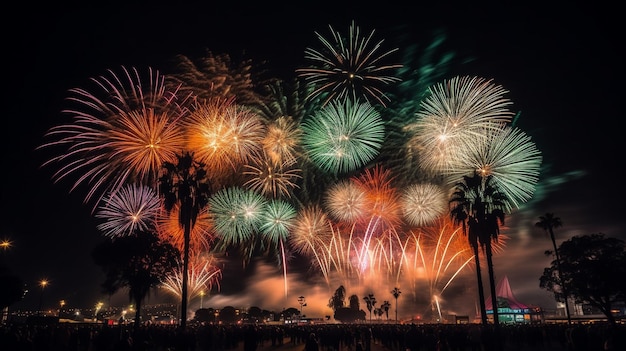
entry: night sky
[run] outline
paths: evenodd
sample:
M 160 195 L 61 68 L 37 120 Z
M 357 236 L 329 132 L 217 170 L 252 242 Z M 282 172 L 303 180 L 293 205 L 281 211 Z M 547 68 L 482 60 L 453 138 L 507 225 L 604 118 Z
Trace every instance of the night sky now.
M 543 231 L 533 226 L 540 216 L 550 211 L 562 219 L 564 226 L 556 230 L 558 243 L 574 235 L 601 233 L 626 240 L 625 221 L 618 201 L 625 196 L 622 184 L 623 142 L 624 57 L 617 9 L 594 3 L 591 7 L 577 7 L 568 2 L 550 7 L 475 6 L 475 2 L 439 5 L 396 5 L 386 0 L 374 6 L 358 2 L 269 5 L 265 2 L 235 2 L 231 5 L 111 5 L 89 8 L 36 6 L 31 2 L 14 5 L 19 9 L 4 15 L 14 20 L 3 22 L 5 67 L 4 76 L 9 78 L 5 88 L 4 163 L 2 177 L 0 236 L 14 242 L 5 254 L 10 266 L 29 286 L 30 293 L 12 309 L 36 307 L 39 300 L 38 280 L 45 278 L 51 281 L 45 292 L 45 304 L 56 306 L 64 298 L 69 306 L 90 307 L 103 298 L 98 289 L 103 276 L 90 257 L 91 249 L 102 240 L 88 205 L 83 204 L 83 193 L 69 193 L 69 184 L 51 182 L 52 168 L 40 168 L 47 154 L 34 149 L 43 143 L 43 134 L 52 126 L 68 121 L 62 113 L 68 89 L 85 86 L 89 79 L 121 66 L 142 68 L 150 66 L 166 72 L 174 55 L 200 56 L 205 50 L 264 61 L 282 78 L 293 76 L 295 68 L 304 64 L 304 48 L 317 44 L 314 31 L 327 33 L 329 24 L 338 29 L 347 28 L 353 19 L 365 32 L 375 29 L 386 45 L 418 44 L 422 48 L 437 33 L 446 33 L 446 45 L 460 58 L 472 58 L 454 69 L 456 74 L 486 77 L 506 88 L 514 110 L 522 113 L 517 125 L 533 138 L 543 156 L 542 171 L 534 198 L 507 218 L 507 247 L 505 253 L 495 257 L 496 280 L 506 275 L 519 301 L 551 309 L 555 304 L 550 294 L 538 287 L 540 276 L 551 260 L 543 254 L 552 244 Z M 292 301 L 282 303 L 268 296 L 273 284 L 283 284 L 270 267 L 258 266 L 259 271 L 246 273 L 256 278 L 245 284 L 233 284 L 241 275 L 223 276 L 222 291 L 211 301 L 219 308 L 222 303 L 260 306 L 264 308 L 298 307 L 297 296 L 307 294 L 312 315 L 317 304 L 321 315 L 330 295 L 323 288 L 294 284 Z M 453 289 L 447 298 L 450 305 L 474 307 L 472 302 L 458 303 Z M 149 301 L 156 301 L 168 295 L 160 293 Z M 472 273 L 466 286 L 475 287 Z M 390 295 L 377 297 L 380 301 L 394 299 Z M 460 307 L 455 307 L 459 313 L 468 313 Z M 118 300 L 127 303 L 125 295 Z

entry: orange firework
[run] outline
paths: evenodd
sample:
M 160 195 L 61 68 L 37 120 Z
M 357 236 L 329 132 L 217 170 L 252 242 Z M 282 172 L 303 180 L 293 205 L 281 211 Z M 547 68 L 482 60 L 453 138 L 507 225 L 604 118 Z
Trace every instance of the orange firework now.
M 206 165 L 211 176 L 223 180 L 238 171 L 242 165 L 249 163 L 253 157 L 260 155 L 262 142 L 267 130 L 260 117 L 252 112 L 234 104 L 232 99 L 225 99 L 215 98 L 208 102 L 197 106 L 191 114 L 190 119 L 187 125 L 189 149 L 193 151 L 197 159 Z
M 91 91 L 76 88 L 70 90 L 71 96 L 68 100 L 77 106 L 62 111 L 73 118 L 73 123 L 61 125 L 51 128 L 45 136 L 54 139 L 37 148 L 57 147 L 61 149 L 58 155 L 45 162 L 44 165 L 55 164 L 59 167 L 52 177 L 56 181 L 76 176 L 72 190 L 83 184 L 89 188 L 84 202 L 95 199 L 96 205 L 107 192 L 112 195 L 126 183 L 141 183 L 149 186 L 155 184 L 162 161 L 174 161 L 174 155 L 184 147 L 184 141 L 181 121 L 188 117 L 187 100 L 177 101 L 175 92 L 165 89 L 163 76 L 150 68 L 145 76 L 135 69 L 130 70 L 122 66 L 122 73 L 118 75 L 109 69 L 108 75 L 92 79 L 96 87 Z
M 169 213 L 162 211 L 157 220 L 157 229 L 160 239 L 169 242 L 183 253 L 184 241 L 184 230 L 180 225 L 179 217 L 180 211 L 180 207 L 177 203 Z M 213 222 L 210 216 L 207 208 L 204 208 L 199 214 L 190 234 L 190 249 L 197 251 L 205 251 L 210 249 L 211 244 L 215 238 Z
M 297 149 L 301 132 L 298 126 L 291 117 L 286 116 L 282 116 L 277 118 L 268 125 L 267 134 L 262 142 L 263 148 L 268 156 L 274 163 L 279 164 L 285 163 L 290 164 L 296 162 Z
M 366 169 L 364 173 L 352 180 L 365 191 L 366 200 L 369 205 L 365 207 L 369 209 L 369 217 L 377 218 L 390 229 L 402 222 L 402 216 L 401 207 L 399 203 L 399 195 L 397 189 L 392 186 L 394 178 L 389 170 L 384 169 L 381 165 L 377 165 L 370 169 Z

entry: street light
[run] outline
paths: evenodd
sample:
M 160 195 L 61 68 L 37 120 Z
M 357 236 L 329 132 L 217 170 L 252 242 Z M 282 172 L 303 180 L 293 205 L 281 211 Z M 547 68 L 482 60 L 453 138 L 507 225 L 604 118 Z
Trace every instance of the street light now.
M 306 301 L 304 296 L 299 296 L 298 299 L 298 301 L 300 305 L 300 320 L 302 317 L 302 313 L 303 307 L 307 306 Z
M 0 247 L 5 251 L 10 248 L 12 244 L 10 240 L 6 239 L 3 239 L 0 243 Z
M 42 311 L 43 297 L 44 290 L 47 285 L 49 284 L 48 280 L 44 279 L 43 279 L 39 282 L 40 288 L 41 286 L 41 291 L 39 305 L 38 313 L 41 315 Z

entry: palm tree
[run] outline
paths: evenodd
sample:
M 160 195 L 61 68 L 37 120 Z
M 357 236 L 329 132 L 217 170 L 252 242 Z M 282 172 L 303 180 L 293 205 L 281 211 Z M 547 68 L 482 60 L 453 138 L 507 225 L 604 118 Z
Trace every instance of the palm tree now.
M 507 199 L 495 186 L 491 184 L 492 176 L 482 176 L 475 172 L 473 176 L 464 176 L 463 181 L 456 184 L 454 192 L 450 201 L 452 205 L 451 216 L 456 223 L 462 223 L 464 232 L 468 237 L 469 243 L 473 250 L 476 265 L 478 286 L 481 311 L 481 318 L 483 325 L 487 324 L 486 311 L 478 248 L 479 243 L 486 256 L 489 276 L 490 290 L 492 298 L 492 306 L 494 317 L 494 325 L 499 325 L 499 319 L 497 309 L 497 298 L 495 288 L 495 277 L 492 258 L 492 241 L 497 241 L 500 225 L 504 223 L 505 214 L 504 210 Z
M 558 228 L 562 226 L 562 222 L 559 217 L 555 217 L 553 213 L 546 213 L 545 215 L 539 217 L 539 221 L 535 223 L 535 226 L 544 229 L 550 236 L 553 245 L 554 253 L 556 260 L 558 273 L 558 277 L 563 294 L 565 298 L 566 318 L 567 316 L 568 325 L 571 325 L 571 318 L 569 309 L 568 298 L 568 294 L 566 293 L 566 289 L 563 285 L 561 278 L 560 256 L 558 251 L 554 233 L 553 229 Z
M 387 322 L 389 318 L 388 314 L 389 310 L 389 309 L 391 305 L 389 302 L 390 301 L 385 300 L 381 306 L 382 312 L 383 310 L 386 316 Z
M 364 297 L 363 298 L 366 303 L 366 305 L 370 315 L 370 322 L 371 324 L 372 315 L 372 311 L 374 307 L 375 309 L 376 299 L 374 296 L 375 295 L 371 293 Z
M 178 160 L 177 165 L 167 162 L 163 164 L 164 173 L 159 180 L 160 190 L 160 195 L 163 199 L 165 209 L 169 212 L 177 205 L 179 205 L 179 225 L 184 230 L 183 263 L 183 276 L 181 296 L 181 326 L 184 331 L 186 325 L 187 311 L 188 280 L 190 241 L 190 233 L 196 222 L 198 215 L 203 208 L 207 206 L 210 193 L 210 189 L 204 165 L 193 160 L 193 153 L 186 152 L 177 156 Z
M 396 324 L 398 321 L 398 298 L 401 293 L 400 289 L 398 287 L 394 287 L 394 288 L 391 292 L 395 299 L 396 305 L 395 314 L 395 318 Z

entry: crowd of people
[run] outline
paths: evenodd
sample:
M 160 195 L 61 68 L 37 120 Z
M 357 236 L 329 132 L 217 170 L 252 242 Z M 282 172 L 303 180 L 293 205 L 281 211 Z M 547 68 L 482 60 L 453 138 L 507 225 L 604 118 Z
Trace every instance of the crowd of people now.
M 543 350 L 586 351 L 625 350 L 626 325 L 586 324 L 543 324 L 504 325 L 497 329 L 492 326 L 485 327 L 475 324 L 327 324 L 303 325 L 255 325 L 189 324 L 183 331 L 179 326 L 152 324 L 136 328 L 132 325 L 72 324 L 62 323 L 58 324 L 6 324 L 1 327 L 0 342 L 2 350 L 13 351 L 128 351 L 132 350 L 151 351 L 257 351 L 290 347 L 298 351 L 372 351 L 372 346 L 389 351 L 473 351 L 509 350 L 514 351 L 530 350 L 535 351 Z

